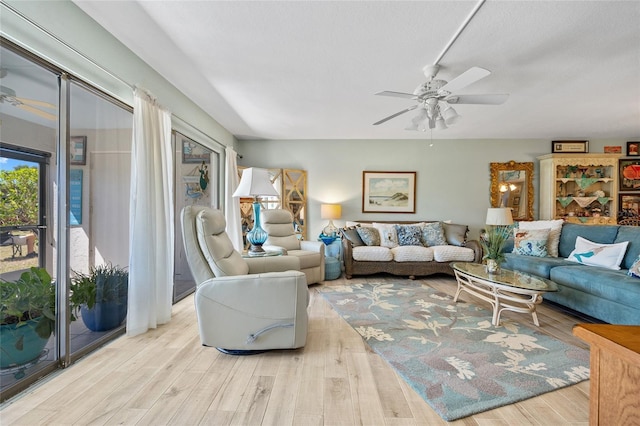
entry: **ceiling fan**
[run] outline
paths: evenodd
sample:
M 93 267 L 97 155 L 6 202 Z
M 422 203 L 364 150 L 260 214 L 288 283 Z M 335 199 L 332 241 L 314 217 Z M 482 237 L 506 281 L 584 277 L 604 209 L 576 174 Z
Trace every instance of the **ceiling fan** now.
M 416 88 L 412 94 L 392 91 L 384 91 L 376 93 L 376 95 L 405 98 L 417 101 L 417 104 L 377 121 L 374 125 L 378 125 L 412 110 L 417 110 L 418 114 L 413 118 L 411 123 L 405 130 L 434 129 L 446 129 L 448 125 L 454 124 L 460 117 L 450 104 L 471 104 L 498 105 L 504 103 L 508 99 L 509 94 L 491 94 L 457 95 L 455 92 L 489 75 L 491 71 L 478 67 L 472 67 L 449 82 L 435 78 L 439 70 L 439 65 L 428 65 L 422 69 L 429 80 Z
M 32 113 L 51 121 L 55 121 L 58 117 L 56 115 L 44 109 L 49 109 L 55 112 L 56 106 L 47 102 L 19 97 L 13 89 L 0 84 L 0 103 L 6 103 L 21 109 Z M 7 75 L 7 69 L 0 69 L 0 79 Z

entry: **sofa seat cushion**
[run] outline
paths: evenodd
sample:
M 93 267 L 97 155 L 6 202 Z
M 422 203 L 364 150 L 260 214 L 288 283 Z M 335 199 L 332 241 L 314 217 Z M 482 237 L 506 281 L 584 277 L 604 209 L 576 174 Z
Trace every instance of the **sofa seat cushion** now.
M 323 260 L 321 253 L 316 251 L 298 250 L 288 250 L 286 255 L 297 257 L 300 261 L 300 269 L 302 270 L 306 269 L 320 266 Z
M 640 307 L 640 280 L 636 278 L 627 276 L 627 270 L 613 270 L 599 267 L 578 265 L 572 266 L 560 266 L 552 269 L 550 279 L 560 285 L 576 289 L 592 295 L 628 306 L 636 308 Z
M 361 246 L 359 247 L 354 247 L 352 253 L 353 259 L 356 261 L 393 261 L 393 255 L 391 249 L 386 247 L 374 246 Z
M 437 262 L 465 261 L 470 262 L 474 261 L 475 257 L 475 253 L 473 249 L 465 247 L 461 247 L 452 245 L 441 245 L 431 247 L 433 250 L 433 259 Z
M 514 253 L 505 253 L 506 262 L 503 266 L 507 269 L 523 272 L 549 279 L 551 269 L 558 266 L 571 265 L 575 265 L 575 262 L 570 262 L 563 258 L 551 257 L 536 257 L 513 254 Z
M 429 247 L 419 246 L 401 246 L 391 249 L 391 251 L 393 254 L 393 259 L 397 262 L 404 262 L 427 261 L 433 261 L 434 258 L 433 249 Z

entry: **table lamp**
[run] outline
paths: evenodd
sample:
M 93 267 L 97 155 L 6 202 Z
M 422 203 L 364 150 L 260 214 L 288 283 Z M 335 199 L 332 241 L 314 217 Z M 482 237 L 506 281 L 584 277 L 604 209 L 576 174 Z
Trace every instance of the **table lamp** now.
M 248 232 L 246 236 L 251 245 L 249 252 L 255 254 L 264 252 L 262 246 L 268 237 L 267 232 L 262 229 L 260 223 L 260 209 L 259 196 L 279 196 L 270 179 L 268 170 L 257 168 L 248 168 L 243 171 L 239 185 L 233 195 L 233 197 L 253 197 L 253 207 L 254 225 L 252 230 Z
M 321 204 L 321 219 L 329 219 L 329 222 L 327 226 L 323 228 L 323 234 L 329 236 L 335 236 L 337 231 L 337 227 L 333 223 L 333 219 L 340 219 L 341 215 L 341 204 Z

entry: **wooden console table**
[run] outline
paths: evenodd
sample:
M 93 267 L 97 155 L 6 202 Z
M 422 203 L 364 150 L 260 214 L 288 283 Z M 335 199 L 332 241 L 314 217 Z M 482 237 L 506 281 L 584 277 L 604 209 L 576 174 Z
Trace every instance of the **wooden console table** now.
M 640 326 L 635 326 L 600 324 L 580 324 L 573 328 L 573 334 L 590 344 L 590 425 L 640 425 Z

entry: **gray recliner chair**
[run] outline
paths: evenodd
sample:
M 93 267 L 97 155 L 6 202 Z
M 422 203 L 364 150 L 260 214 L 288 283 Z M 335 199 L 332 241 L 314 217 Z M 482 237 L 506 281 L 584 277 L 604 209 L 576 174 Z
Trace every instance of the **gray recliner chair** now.
M 195 304 L 200 336 L 203 345 L 215 347 L 222 352 L 233 354 L 252 354 L 274 349 L 290 349 L 304 347 L 306 340 L 308 319 L 307 312 L 309 297 L 305 274 L 300 271 L 299 259 L 285 256 L 254 258 L 243 258 L 234 248 L 226 232 L 226 221 L 221 211 L 201 206 L 186 206 L 181 213 L 181 220 L 184 246 L 189 266 L 196 283 Z
M 290 211 L 282 209 L 272 209 L 268 210 L 263 210 L 261 214 L 261 222 L 262 228 L 267 232 L 268 237 L 263 247 L 279 250 L 283 250 L 288 257 L 297 257 L 300 262 L 300 270 L 306 274 L 307 278 L 307 284 L 312 284 L 324 281 L 325 277 L 325 247 L 324 242 L 299 240 L 294 230 L 293 223 L 293 216 Z

